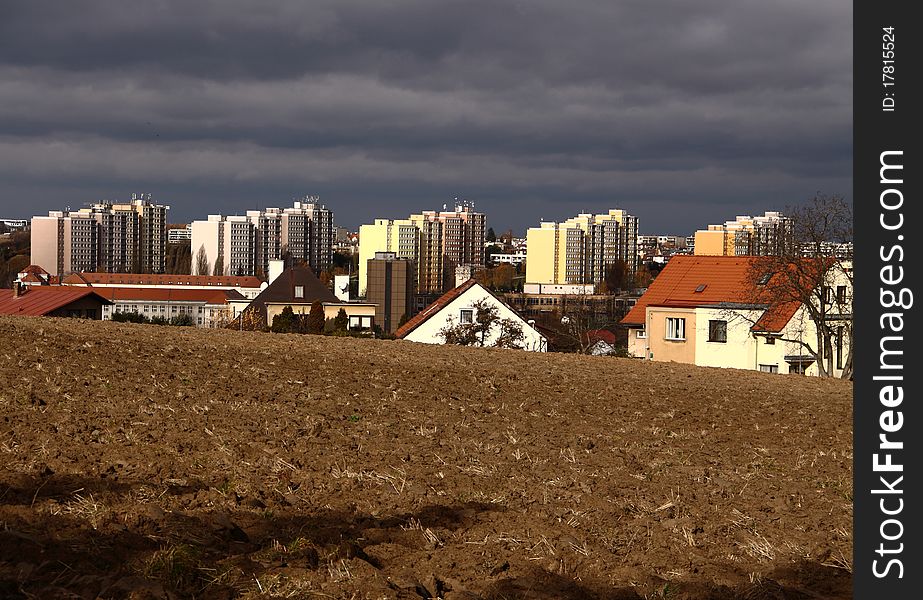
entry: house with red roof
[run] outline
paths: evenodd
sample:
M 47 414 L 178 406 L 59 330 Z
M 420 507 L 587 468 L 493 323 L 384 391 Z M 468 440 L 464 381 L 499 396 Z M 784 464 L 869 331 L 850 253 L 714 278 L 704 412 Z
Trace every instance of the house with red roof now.
M 527 321 L 490 291 L 473 279 L 470 279 L 446 293 L 409 320 L 396 331 L 395 335 L 398 339 L 431 344 L 444 344 L 446 339 L 441 334 L 444 328 L 474 323 L 477 303 L 484 302 L 496 308 L 499 319 L 509 319 L 520 326 L 524 335 L 520 345 L 521 349 L 540 352 L 546 352 L 548 346 L 547 339 Z M 484 346 L 493 346 L 500 333 L 499 327 L 494 327 L 485 340 Z
M 817 374 L 817 328 L 804 304 L 797 301 L 774 301 L 760 290 L 779 274 L 767 273 L 765 279 L 754 279 L 753 266 L 759 258 L 751 256 L 707 256 L 679 255 L 673 257 L 620 323 L 628 329 L 628 350 L 634 356 L 651 360 L 784 373 Z M 826 290 L 821 296 L 828 305 L 829 322 L 836 333 L 832 344 L 834 375 L 839 376 L 844 370 L 849 338 L 844 332 L 851 321 L 852 284 L 839 267 L 813 259 L 804 259 L 819 268 Z
M 93 319 L 98 320 L 102 318 L 103 308 L 108 306 L 110 302 L 94 290 L 86 288 L 65 288 L 58 286 L 30 286 L 20 282 L 14 282 L 12 290 L 0 290 L 0 315 L 70 317 Z

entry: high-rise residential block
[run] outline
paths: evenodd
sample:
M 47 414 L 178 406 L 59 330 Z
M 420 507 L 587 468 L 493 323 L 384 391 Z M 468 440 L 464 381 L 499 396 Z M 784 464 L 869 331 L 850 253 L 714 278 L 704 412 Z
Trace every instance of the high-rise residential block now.
M 33 216 L 31 232 L 32 263 L 41 266 L 54 275 L 86 271 L 160 273 L 164 272 L 167 236 L 167 213 L 169 206 L 152 203 L 150 195 L 133 194 L 130 203 L 97 202 L 78 210 L 50 211 L 48 216 Z
M 541 284 L 595 284 L 605 279 L 607 269 L 618 261 L 624 261 L 627 273 L 634 274 L 638 267 L 637 246 L 638 218 L 620 209 L 613 209 L 604 214 L 584 213 L 560 223 L 543 221 L 540 226 L 527 230 L 526 282 Z
M 199 250 L 203 248 L 204 260 L 213 268 L 218 259 L 225 274 L 238 275 L 266 275 L 269 271 L 269 263 L 286 255 L 295 261 L 307 264 L 315 273 L 331 268 L 334 239 L 333 212 L 318 202 L 316 195 L 293 201 L 293 207 L 249 211 L 243 216 L 210 215 L 207 221 L 195 221 L 192 225 L 192 235 L 193 271 L 197 268 Z
M 453 211 L 444 206 L 442 211 L 423 211 L 403 220 L 376 219 L 373 224 L 361 225 L 359 233 L 359 296 L 365 296 L 368 276 L 366 263 L 378 252 L 394 252 L 398 258 L 406 258 L 412 260 L 415 266 L 415 293 L 423 295 L 441 294 L 454 286 L 455 266 L 472 264 L 482 266 L 485 260 L 486 215 L 475 211 L 473 203 L 465 201 L 456 203 Z
M 795 253 L 792 220 L 778 212 L 770 211 L 761 216 L 753 217 L 745 215 L 736 217 L 734 221 L 727 221 L 723 224 L 709 225 L 706 230 L 700 230 L 695 233 L 694 246 L 694 255 L 713 256 L 781 255 Z

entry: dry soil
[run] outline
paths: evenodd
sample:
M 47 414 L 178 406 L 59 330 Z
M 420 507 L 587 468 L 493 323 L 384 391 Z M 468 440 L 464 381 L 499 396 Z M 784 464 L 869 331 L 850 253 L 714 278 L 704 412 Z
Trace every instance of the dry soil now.
M 848 382 L 612 358 L 418 345 L 409 342 L 223 331 L 71 320 L 0 318 L 0 598 L 424 598 L 467 599 L 536 598 L 811 599 L 851 597 L 852 443 L 851 387 Z

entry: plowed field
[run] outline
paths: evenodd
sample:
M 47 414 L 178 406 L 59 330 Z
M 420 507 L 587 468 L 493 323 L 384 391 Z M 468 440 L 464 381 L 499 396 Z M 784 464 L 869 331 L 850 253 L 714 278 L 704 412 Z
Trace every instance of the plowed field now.
M 851 598 L 852 442 L 851 386 L 847 382 L 611 358 L 417 345 L 407 342 L 223 331 L 69 320 L 0 318 L 0 598 L 485 598 L 751 598 Z

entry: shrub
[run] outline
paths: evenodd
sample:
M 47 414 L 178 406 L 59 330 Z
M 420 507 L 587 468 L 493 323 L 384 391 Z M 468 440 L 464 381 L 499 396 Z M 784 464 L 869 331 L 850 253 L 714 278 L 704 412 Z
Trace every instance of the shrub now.
M 150 321 L 143 314 L 132 311 L 121 312 L 123 311 L 116 311 L 112 313 L 111 320 L 117 322 L 147 323 Z
M 188 314 L 184 313 L 175 316 L 170 319 L 169 322 L 170 325 L 179 326 L 194 326 L 195 322 L 194 318 Z

